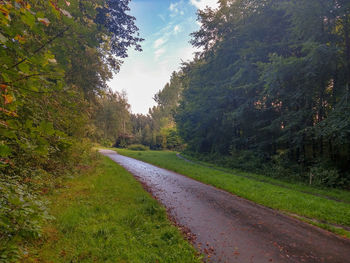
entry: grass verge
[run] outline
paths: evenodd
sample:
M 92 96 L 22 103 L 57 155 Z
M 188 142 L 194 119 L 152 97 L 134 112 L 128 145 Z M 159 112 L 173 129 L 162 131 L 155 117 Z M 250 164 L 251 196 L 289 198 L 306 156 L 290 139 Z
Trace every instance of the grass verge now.
M 184 155 L 180 155 L 185 158 L 196 163 L 197 164 L 229 173 L 239 176 L 247 177 L 256 180 L 265 182 L 287 188 L 293 189 L 300 192 L 308 193 L 325 197 L 327 199 L 331 199 L 342 202 L 349 203 L 350 205 L 350 192 L 348 191 L 339 189 L 313 186 L 311 186 L 299 181 L 284 180 L 283 178 L 274 178 L 263 175 L 250 172 L 240 171 L 242 170 L 222 167 L 209 163 L 197 160 L 192 157 Z
M 255 202 L 274 209 L 298 215 L 312 219 L 316 219 L 322 222 L 327 222 L 328 225 L 335 224 L 350 227 L 350 204 L 339 202 L 311 194 L 305 193 L 303 191 L 314 193 L 326 194 L 347 201 L 350 197 L 349 192 L 334 189 L 323 190 L 310 187 L 303 185 L 288 183 L 274 179 L 268 179 L 262 176 L 251 174 L 249 175 L 268 180 L 272 180 L 276 183 L 281 184 L 288 184 L 288 188 L 283 187 L 267 182 L 262 182 L 253 178 L 248 178 L 234 175 L 239 171 L 231 170 L 230 172 L 220 171 L 185 161 L 177 157 L 175 152 L 157 151 L 146 151 L 140 152 L 121 149 L 117 149 L 118 153 L 156 165 L 185 175 L 197 180 L 214 186 Z M 324 229 L 332 230 L 324 226 Z
M 165 209 L 159 205 L 127 171 L 106 157 L 102 157 L 101 161 L 95 170 L 84 175 L 71 179 L 65 183 L 65 187 L 58 190 L 50 197 L 52 214 L 56 219 L 44 228 L 44 238 L 28 247 L 29 254 L 21 262 L 130 262 L 134 263 L 157 262 L 200 262 L 193 247 L 184 239 L 177 228 L 171 224 L 167 218 Z

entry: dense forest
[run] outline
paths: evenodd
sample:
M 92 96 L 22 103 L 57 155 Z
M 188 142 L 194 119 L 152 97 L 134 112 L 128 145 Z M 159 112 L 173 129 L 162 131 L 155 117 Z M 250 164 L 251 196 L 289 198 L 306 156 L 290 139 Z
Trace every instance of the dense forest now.
M 313 184 L 344 187 L 348 187 L 350 183 L 349 165 L 350 159 L 350 3 L 346 1 L 312 0 L 285 1 L 281 0 L 242 0 L 230 1 L 222 0 L 217 10 L 208 9 L 198 12 L 198 19 L 202 27 L 192 34 L 192 45 L 201 49 L 193 61 L 183 63 L 181 70 L 173 73 L 169 83 L 154 96 L 157 106 L 152 108 L 147 116 L 141 115 L 133 116 L 131 124 L 133 132 L 131 143 L 141 143 L 152 148 L 183 149 L 186 145 L 186 153 L 207 160 L 214 161 L 222 165 L 256 171 L 263 171 L 268 175 L 306 181 Z M 177 146 L 167 145 L 167 141 L 176 138 Z
M 277 0 L 256 1 L 252 0 L 226 1 L 222 0 L 218 10 L 214 11 L 209 9 L 199 12 L 200 30 L 192 34 L 192 44 L 203 49 L 193 61 L 185 64 L 181 71 L 182 95 L 175 116 L 178 129 L 190 152 L 216 156 L 227 164 L 234 167 L 254 169 L 268 167 L 279 175 L 296 177 L 295 171 L 306 176 L 303 180 L 314 180 L 315 183 L 332 186 L 349 186 L 350 140 L 350 1 L 308 0 L 289 1 Z

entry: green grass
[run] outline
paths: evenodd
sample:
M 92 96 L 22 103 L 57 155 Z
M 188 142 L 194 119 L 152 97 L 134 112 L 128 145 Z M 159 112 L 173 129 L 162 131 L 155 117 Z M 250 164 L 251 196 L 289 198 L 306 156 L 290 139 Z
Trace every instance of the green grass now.
M 199 164 L 216 169 L 219 169 L 228 173 L 245 176 L 248 177 L 273 184 L 277 184 L 297 191 L 309 193 L 335 199 L 341 201 L 350 203 L 350 192 L 345 190 L 316 187 L 311 186 L 301 182 L 296 181 L 292 182 L 281 179 L 277 179 L 262 175 L 254 173 L 242 171 L 237 169 L 233 169 L 222 167 L 217 166 L 213 164 L 204 162 L 203 161 L 199 161 L 189 156 L 183 156 L 189 160 L 193 161 L 198 164 Z
M 319 227 L 334 233 L 345 238 L 346 238 L 350 239 L 350 232 L 345 230 L 342 228 L 327 224 L 323 223 L 315 222 L 314 220 L 310 219 L 308 219 L 293 215 L 289 215 L 295 218 L 305 222 L 312 225 Z
M 304 185 L 288 183 L 274 179 L 270 179 L 266 177 L 252 174 L 244 173 L 260 179 L 272 180 L 274 183 L 283 184 L 289 187 L 288 189 L 283 187 L 277 186 L 268 182 L 261 182 L 257 180 L 236 176 L 232 173 L 237 173 L 242 174 L 242 172 L 232 170 L 231 173 L 214 170 L 197 164 L 190 163 L 178 158 L 175 152 L 157 151 L 148 151 L 138 152 L 121 149 L 117 149 L 118 153 L 138 159 L 185 175 L 200 181 L 214 186 L 255 202 L 274 209 L 318 220 L 324 222 L 346 226 L 350 226 L 350 204 L 338 202 L 324 198 L 301 192 L 304 191 L 332 196 L 347 201 L 350 197 L 350 192 L 332 189 L 325 190 L 313 188 Z
M 51 210 L 56 219 L 45 228 L 44 238 L 38 243 L 30 245 L 29 249 L 30 253 L 23 262 L 128 262 L 132 263 L 161 262 L 200 262 L 193 247 L 184 239 L 178 229 L 170 223 L 167 218 L 165 209 L 158 204 L 128 172 L 108 158 L 104 157 L 95 171 L 69 180 L 65 187 L 53 194 L 50 198 L 52 203 Z

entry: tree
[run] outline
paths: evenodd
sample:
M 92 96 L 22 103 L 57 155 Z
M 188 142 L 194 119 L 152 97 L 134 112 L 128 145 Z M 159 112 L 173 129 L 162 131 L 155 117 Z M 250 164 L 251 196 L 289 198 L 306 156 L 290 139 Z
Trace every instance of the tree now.
M 127 15 L 129 1 L 107 1 L 101 0 L 81 1 L 77 0 L 61 1 L 56 0 L 44 1 L 5 0 L 0 2 L 0 178 L 0 245 L 0 254 L 10 261 L 17 261 L 20 256 L 18 245 L 24 239 L 36 238 L 40 235 L 41 225 L 47 218 L 46 206 L 41 197 L 44 190 L 55 183 L 55 179 L 63 172 L 72 169 L 81 162 L 89 151 L 86 139 L 94 131 L 91 118 L 96 103 L 107 88 L 106 81 L 111 77 L 113 72 L 117 72 L 129 46 L 133 46 L 140 50 L 137 32 L 133 17 Z
M 182 98 L 176 112 L 176 121 L 179 132 L 191 151 L 202 153 L 213 153 L 225 155 L 236 154 L 249 151 L 259 156 L 265 162 L 285 157 L 291 163 L 296 163 L 305 168 L 310 167 L 318 160 L 324 159 L 323 163 L 330 163 L 332 167 L 337 167 L 346 179 L 345 171 L 349 168 L 349 144 L 348 122 L 349 66 L 350 57 L 349 38 L 349 3 L 345 1 L 314 1 L 240 0 L 238 1 L 220 1 L 220 7 L 217 11 L 208 9 L 199 12 L 200 30 L 192 34 L 192 45 L 204 49 L 193 61 L 184 65 L 182 69 Z
M 95 140 L 99 141 L 103 141 L 108 144 L 111 145 L 117 141 L 118 137 L 123 136 L 130 134 L 130 106 L 127 101 L 126 94 L 122 93 L 115 92 L 108 90 L 107 92 L 98 98 L 97 97 L 98 108 L 95 113 L 94 119 L 97 129 L 96 136 Z

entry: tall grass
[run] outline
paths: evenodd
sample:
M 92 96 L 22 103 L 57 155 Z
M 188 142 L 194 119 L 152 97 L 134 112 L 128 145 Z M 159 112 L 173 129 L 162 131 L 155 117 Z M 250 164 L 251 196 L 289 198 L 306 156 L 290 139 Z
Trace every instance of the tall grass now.
M 30 253 L 24 262 L 128 262 L 132 263 L 157 262 L 200 262 L 191 245 L 185 241 L 177 228 L 171 225 L 167 218 L 165 209 L 156 202 L 128 172 L 104 156 L 102 162 L 93 173 L 70 180 L 62 189 L 50 197 L 52 202 L 51 209 L 53 214 L 57 219 L 45 228 L 45 237 L 42 241 L 30 246 Z

